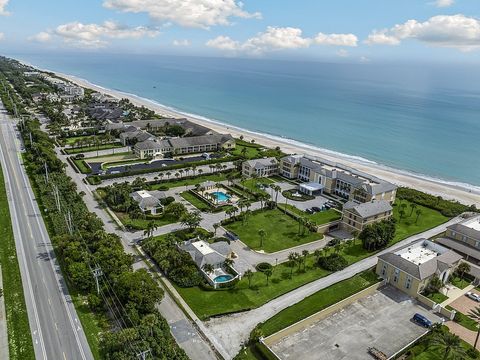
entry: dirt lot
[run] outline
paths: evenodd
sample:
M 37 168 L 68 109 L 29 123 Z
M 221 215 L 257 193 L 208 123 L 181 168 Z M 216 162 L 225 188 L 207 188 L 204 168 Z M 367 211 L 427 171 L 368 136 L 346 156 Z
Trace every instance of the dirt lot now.
M 434 314 L 411 298 L 391 287 L 386 287 L 370 295 L 365 297 L 303 330 L 289 335 L 270 347 L 282 360 L 291 359 L 314 360 L 372 359 L 367 352 L 368 347 L 374 346 L 389 356 L 394 354 L 426 332 L 425 328 L 419 326 L 410 320 L 415 313 L 421 313 L 434 322 L 440 322 L 441 318 Z

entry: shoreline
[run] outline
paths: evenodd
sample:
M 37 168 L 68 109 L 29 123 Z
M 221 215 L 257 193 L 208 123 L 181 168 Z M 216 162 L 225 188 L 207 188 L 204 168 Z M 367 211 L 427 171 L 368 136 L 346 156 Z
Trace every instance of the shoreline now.
M 25 64 L 41 70 L 53 73 L 57 76 L 62 77 L 80 86 L 94 90 L 120 99 L 127 98 L 134 104 L 138 106 L 144 106 L 166 117 L 185 118 L 193 122 L 206 126 L 220 133 L 228 133 L 237 138 L 242 135 L 248 140 L 252 140 L 267 147 L 274 148 L 278 146 L 286 153 L 294 153 L 320 157 L 357 169 L 398 185 L 412 188 L 451 200 L 457 200 L 462 203 L 470 205 L 474 204 L 480 208 L 480 186 L 439 179 L 425 175 L 393 168 L 359 157 L 340 153 L 308 144 L 295 140 L 257 132 L 223 123 L 194 114 L 187 113 L 167 106 L 150 99 L 126 92 L 106 88 L 79 77 L 47 69 L 42 69 L 34 65 L 23 62 Z

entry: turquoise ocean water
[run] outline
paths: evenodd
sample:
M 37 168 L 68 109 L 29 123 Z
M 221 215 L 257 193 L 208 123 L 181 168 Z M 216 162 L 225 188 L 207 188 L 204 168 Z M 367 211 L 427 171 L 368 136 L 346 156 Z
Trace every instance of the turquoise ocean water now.
M 161 56 L 131 56 L 90 54 L 60 55 L 11 54 L 16 58 L 40 67 L 77 76 L 98 85 L 143 97 L 188 114 L 193 114 L 253 131 L 281 137 L 371 161 L 387 166 L 456 183 L 480 185 L 480 68 L 475 66 L 412 64 L 336 64 L 312 62 Z

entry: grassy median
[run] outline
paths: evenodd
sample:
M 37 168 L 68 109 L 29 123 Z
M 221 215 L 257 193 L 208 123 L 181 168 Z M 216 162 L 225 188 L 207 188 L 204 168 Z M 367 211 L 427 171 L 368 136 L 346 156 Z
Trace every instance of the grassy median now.
M 12 225 L 4 183 L 3 173 L 0 166 L 0 230 L 2 240 L 0 244 L 0 262 L 2 266 L 3 287 L 6 310 L 9 350 L 10 360 L 35 359 L 32 339 L 29 325 L 22 284 L 20 271 L 17 258 L 15 242 L 12 229 Z

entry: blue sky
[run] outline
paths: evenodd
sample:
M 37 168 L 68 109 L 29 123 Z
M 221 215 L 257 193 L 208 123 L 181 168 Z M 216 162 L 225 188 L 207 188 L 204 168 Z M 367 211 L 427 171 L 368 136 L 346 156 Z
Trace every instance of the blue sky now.
M 5 52 L 64 52 L 81 51 L 176 54 L 223 56 L 324 59 L 343 61 L 375 61 L 385 59 L 435 61 L 480 62 L 480 4 L 475 0 L 259 0 L 149 0 L 0 0 L 0 47 Z

